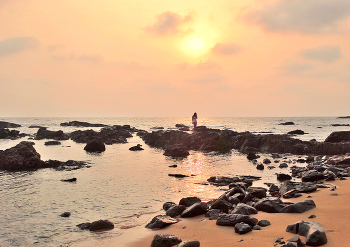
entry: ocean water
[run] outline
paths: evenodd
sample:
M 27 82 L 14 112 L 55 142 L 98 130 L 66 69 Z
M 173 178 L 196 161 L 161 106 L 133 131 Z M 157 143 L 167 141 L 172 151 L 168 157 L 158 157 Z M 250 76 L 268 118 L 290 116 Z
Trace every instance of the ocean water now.
M 87 161 L 92 167 L 71 171 L 56 171 L 51 168 L 25 172 L 12 172 L 0 171 L 0 246 L 69 246 L 93 239 L 118 238 L 130 229 L 146 223 L 150 216 L 160 212 L 164 202 L 169 201 L 178 202 L 182 197 L 197 196 L 204 200 L 209 200 L 217 197 L 223 193 L 223 188 L 207 185 L 206 180 L 212 176 L 254 175 L 263 177 L 253 186 L 265 186 L 264 182 L 277 182 L 275 174 L 289 170 L 278 168 L 260 171 L 241 154 L 237 151 L 224 155 L 194 151 L 185 159 L 175 159 L 164 156 L 162 150 L 149 147 L 135 134 L 126 144 L 107 145 L 105 152 L 98 154 L 89 154 L 83 150 L 85 144 L 79 144 L 69 140 L 61 141 L 62 145 L 54 146 L 44 146 L 45 140 L 35 140 L 35 148 L 43 160 L 54 159 L 64 161 L 70 160 Z M 245 131 L 282 134 L 299 128 L 309 134 L 295 137 L 304 140 L 315 139 L 322 142 L 333 131 L 350 130 L 348 126 L 335 127 L 331 124 L 349 124 L 350 119 L 341 119 L 334 117 L 322 118 L 199 118 L 199 124 L 212 128 L 229 129 L 241 132 Z M 62 130 L 67 133 L 79 129 L 93 129 L 97 131 L 101 128 L 63 127 L 59 123 L 75 120 L 112 125 L 121 125 L 128 124 L 139 129 L 150 131 L 152 127 L 174 128 L 177 123 L 190 125 L 190 118 L 1 118 L 0 120 L 21 124 L 20 131 L 29 134 L 35 134 L 37 129 L 27 128 L 32 125 L 46 126 L 50 130 Z M 97 233 L 79 230 L 75 225 L 85 222 L 91 222 L 100 219 L 108 219 L 116 225 L 114 230 Z M 0 140 L 0 150 L 5 150 L 29 138 L 25 137 L 17 140 Z M 130 147 L 142 143 L 145 150 L 137 152 L 128 151 Z M 191 176 L 181 179 L 168 177 L 168 173 L 180 173 Z M 61 179 L 76 177 L 78 182 L 70 183 L 62 182 Z M 296 126 L 283 126 L 278 123 L 293 121 Z M 61 218 L 60 214 L 67 211 L 72 213 L 69 218 Z M 293 163 L 296 157 L 287 155 L 287 159 Z M 261 159 L 271 156 L 262 154 Z M 169 168 L 173 165 L 177 165 L 177 168 Z

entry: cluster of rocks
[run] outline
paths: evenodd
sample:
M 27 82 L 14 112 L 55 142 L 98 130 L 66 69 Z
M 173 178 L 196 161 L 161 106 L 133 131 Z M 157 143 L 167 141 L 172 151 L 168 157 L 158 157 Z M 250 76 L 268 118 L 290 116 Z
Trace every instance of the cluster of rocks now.
M 198 240 L 184 241 L 183 241 L 179 238 L 173 235 L 169 234 L 156 234 L 153 239 L 151 245 L 151 247 L 168 247 L 175 246 L 175 245 L 179 247 L 198 247 L 200 246 L 200 242 Z
M 114 224 L 111 221 L 107 220 L 100 220 L 96 221 L 91 222 L 93 223 L 88 222 L 79 224 L 76 226 L 82 230 L 87 230 L 85 229 L 92 231 L 109 230 L 114 228 Z
M 34 139 L 37 140 L 47 139 L 62 140 L 67 140 L 69 139 L 69 135 L 63 132 L 62 130 L 54 131 L 47 130 L 47 128 L 46 127 L 42 127 L 40 128 L 39 128 Z
M 5 150 L 0 150 L 0 170 L 16 171 L 23 170 L 27 170 L 45 168 L 54 168 L 57 170 L 73 170 L 88 166 L 86 162 L 79 161 L 69 160 L 65 162 L 54 160 L 42 161 L 40 155 L 33 146 L 36 143 L 32 142 L 23 141 L 15 146 Z
M 10 130 L 6 128 L 0 128 L 0 139 L 16 139 L 21 138 L 26 136 L 28 135 L 24 133 L 20 133 L 20 131 L 14 130 Z
M 15 128 L 22 127 L 21 125 L 13 123 L 2 121 L 0 121 L 0 128 Z
M 83 127 L 105 127 L 109 125 L 101 124 L 94 124 L 86 122 L 76 121 L 71 121 L 69 122 L 61 123 L 60 126 L 66 126 Z

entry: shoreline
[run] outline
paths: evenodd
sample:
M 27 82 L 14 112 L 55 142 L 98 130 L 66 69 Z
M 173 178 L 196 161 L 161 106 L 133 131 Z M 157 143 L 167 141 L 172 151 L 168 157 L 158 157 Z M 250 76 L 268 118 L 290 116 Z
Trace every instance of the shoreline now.
M 191 218 L 177 218 L 179 222 L 162 229 L 156 230 L 145 229 L 143 225 L 125 231 L 120 237 L 96 240 L 92 240 L 71 245 L 72 247 L 89 246 L 122 246 L 129 247 L 150 246 L 154 235 L 159 234 L 172 234 L 184 241 L 195 240 L 199 240 L 200 246 L 207 247 L 225 247 L 235 243 L 242 247 L 254 246 L 258 247 L 273 246 L 277 237 L 282 238 L 284 242 L 297 234 L 286 232 L 286 226 L 301 221 L 315 221 L 321 224 L 326 233 L 328 243 L 321 246 L 338 247 L 344 246 L 344 242 L 348 241 L 348 236 L 350 232 L 348 225 L 350 221 L 350 216 L 348 212 L 350 201 L 350 179 L 346 180 L 337 180 L 329 183 L 337 187 L 335 191 L 332 191 L 328 188 L 319 189 L 315 192 L 308 194 L 303 194 L 300 198 L 283 199 L 284 202 L 291 202 L 295 203 L 301 201 L 306 200 L 309 195 L 316 204 L 316 208 L 302 213 L 267 213 L 259 211 L 258 214 L 252 216 L 260 220 L 269 220 L 272 225 L 241 235 L 235 233 L 234 227 L 226 226 L 216 226 L 216 220 L 210 220 L 203 215 L 198 216 Z M 307 218 L 313 214 L 317 217 L 312 219 Z M 300 236 L 300 238 L 305 244 L 305 237 Z M 332 196 L 333 193 L 337 193 L 337 196 Z

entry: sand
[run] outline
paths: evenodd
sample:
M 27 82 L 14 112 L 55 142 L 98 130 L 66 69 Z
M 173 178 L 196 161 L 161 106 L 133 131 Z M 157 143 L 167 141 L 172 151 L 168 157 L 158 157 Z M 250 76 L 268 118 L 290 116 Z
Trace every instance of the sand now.
M 215 220 L 208 220 L 204 215 L 191 218 L 178 218 L 179 222 L 163 229 L 155 230 L 148 230 L 141 226 L 125 231 L 123 235 L 115 238 L 104 239 L 97 241 L 95 240 L 72 246 L 107 246 L 149 247 L 155 234 L 172 234 L 180 238 L 184 241 L 198 239 L 201 247 L 225 247 L 229 246 L 252 247 L 250 246 L 260 247 L 273 246 L 274 242 L 277 237 L 287 240 L 296 234 L 286 232 L 287 225 L 302 221 L 315 221 L 321 224 L 326 232 L 328 243 L 322 246 L 337 247 L 348 246 L 348 242 L 350 238 L 350 216 L 349 212 L 350 206 L 350 179 L 348 180 L 330 182 L 338 188 L 334 192 L 329 189 L 321 189 L 310 194 L 305 194 L 301 197 L 287 200 L 283 198 L 283 201 L 297 202 L 312 199 L 316 203 L 316 208 L 300 214 L 292 214 L 288 213 L 280 214 L 275 214 L 260 212 L 253 216 L 260 220 L 269 220 L 272 225 L 241 235 L 235 233 L 234 227 L 221 226 L 217 226 Z M 309 219 L 308 217 L 313 214 L 317 218 Z M 305 238 L 300 236 L 300 237 L 305 244 Z M 338 196 L 330 195 L 336 193 Z M 311 199 L 306 197 L 311 195 Z

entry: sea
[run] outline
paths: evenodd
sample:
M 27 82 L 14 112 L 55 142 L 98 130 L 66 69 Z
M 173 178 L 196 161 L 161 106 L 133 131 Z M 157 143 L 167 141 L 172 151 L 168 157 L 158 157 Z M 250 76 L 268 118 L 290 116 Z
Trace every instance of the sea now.
M 80 121 L 110 125 L 129 125 L 138 129 L 150 131 L 155 127 L 164 127 L 164 129 L 176 129 L 174 124 L 183 124 L 191 126 L 191 117 L 157 118 L 118 117 L 114 118 L 29 117 L 27 118 L 0 118 L 0 120 L 23 125 L 16 129 L 31 136 L 14 140 L 0 139 L 0 151 L 14 146 L 20 142 L 29 140 L 35 142 L 34 147 L 43 160 L 53 159 L 62 161 L 73 160 L 89 162 L 89 167 L 71 171 L 58 171 L 49 168 L 30 171 L 10 172 L 0 170 L 0 247 L 19 246 L 75 246 L 90 240 L 121 239 L 119 246 L 128 246 L 121 237 L 136 227 L 143 227 L 155 214 L 163 214 L 162 209 L 163 202 L 172 201 L 178 203 L 181 198 L 195 195 L 205 201 L 219 197 L 227 188 L 210 185 L 206 180 L 212 176 L 252 175 L 262 177 L 252 185 L 266 187 L 265 182 L 279 183 L 276 179 L 276 173 L 289 171 L 289 168 L 279 168 L 277 162 L 275 169 L 257 170 L 254 164 L 248 161 L 245 155 L 235 150 L 227 154 L 218 154 L 214 152 L 205 153 L 192 150 L 187 158 L 179 159 L 163 156 L 163 150 L 150 147 L 143 142 L 141 138 L 133 134 L 126 144 L 106 145 L 106 151 L 98 154 L 87 153 L 84 149 L 85 144 L 76 143 L 71 140 L 62 141 L 60 146 L 44 146 L 45 140 L 31 140 L 38 129 L 28 127 L 34 125 L 44 126 L 51 130 L 62 130 L 67 133 L 77 130 L 93 129 L 99 132 L 100 128 L 68 127 L 59 126 L 63 122 Z M 248 131 L 258 134 L 285 134 L 290 131 L 298 129 L 302 130 L 308 134 L 293 137 L 303 140 L 311 140 L 324 141 L 327 136 L 335 131 L 350 130 L 350 118 L 326 117 L 292 117 L 228 118 L 198 117 L 198 124 L 217 129 L 228 129 L 240 132 Z M 113 230 L 96 233 L 80 229 L 75 225 L 93 221 L 106 218 L 116 225 Z M 143 151 L 129 151 L 129 148 L 141 143 Z M 285 154 L 286 160 L 293 164 L 298 157 Z M 177 178 L 168 176 L 171 172 L 190 176 L 183 178 Z M 77 178 L 76 182 L 70 183 L 60 181 L 68 178 Z M 70 212 L 71 216 L 67 218 L 59 216 L 65 212 Z M 296 125 L 279 125 L 285 122 L 294 122 Z M 265 156 L 271 158 L 270 154 L 261 154 L 260 163 Z M 331 126 L 337 124 L 344 126 Z

